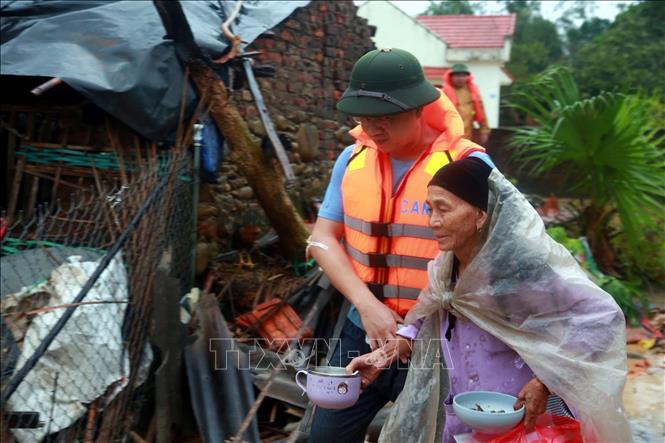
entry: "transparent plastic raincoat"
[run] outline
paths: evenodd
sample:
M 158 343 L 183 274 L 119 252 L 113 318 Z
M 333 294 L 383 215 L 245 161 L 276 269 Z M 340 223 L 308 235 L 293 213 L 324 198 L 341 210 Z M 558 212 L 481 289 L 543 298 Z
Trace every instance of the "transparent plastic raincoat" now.
M 553 392 L 561 397 L 581 421 L 585 442 L 632 442 L 629 426 L 623 412 L 622 393 L 626 379 L 625 320 L 620 309 L 611 296 L 592 283 L 568 251 L 549 237 L 539 216 L 522 194 L 495 168 L 489 178 L 488 221 L 483 232 L 486 239 L 452 291 L 451 286 L 452 252 L 442 252 L 428 265 L 429 287 L 421 293 L 418 303 L 408 314 L 406 323 L 425 318 L 412 352 L 411 367 L 405 385 L 382 431 L 380 442 L 441 442 L 444 417 L 443 404 L 448 388 L 447 376 L 439 354 L 427 345 L 428 340 L 440 338 L 439 326 L 443 308 L 465 317 L 515 350 L 541 381 Z

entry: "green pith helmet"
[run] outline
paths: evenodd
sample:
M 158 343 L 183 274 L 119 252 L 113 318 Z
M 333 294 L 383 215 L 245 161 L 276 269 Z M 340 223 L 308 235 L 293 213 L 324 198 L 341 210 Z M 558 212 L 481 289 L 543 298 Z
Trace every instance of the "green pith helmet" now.
M 337 104 L 337 109 L 350 115 L 357 116 L 376 116 L 396 114 L 418 108 L 434 101 L 439 98 L 440 92 L 426 80 L 421 66 L 417 59 L 410 53 L 404 50 L 393 48 L 387 49 L 373 50 L 362 56 L 355 64 L 351 73 L 350 84 Z
M 465 64 L 454 64 L 452 67 L 452 74 L 456 74 L 461 73 L 469 74 L 470 72 L 468 68 Z

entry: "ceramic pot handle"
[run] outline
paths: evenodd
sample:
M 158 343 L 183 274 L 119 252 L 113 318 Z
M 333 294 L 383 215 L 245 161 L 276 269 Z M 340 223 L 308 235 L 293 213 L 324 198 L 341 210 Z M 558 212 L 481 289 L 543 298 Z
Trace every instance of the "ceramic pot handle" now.
M 303 393 L 304 394 L 305 394 L 307 389 L 306 384 L 306 378 L 305 380 L 305 384 L 301 383 L 300 379 L 298 378 L 302 375 L 308 376 L 307 375 L 307 371 L 305 370 L 301 370 L 296 373 L 295 380 L 296 384 L 302 389 Z

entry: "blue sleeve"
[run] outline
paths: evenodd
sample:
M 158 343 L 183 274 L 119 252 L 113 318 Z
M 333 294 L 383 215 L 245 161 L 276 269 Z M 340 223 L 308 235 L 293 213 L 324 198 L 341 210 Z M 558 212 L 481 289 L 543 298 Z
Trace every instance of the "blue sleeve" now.
M 338 157 L 333 168 L 328 186 L 321 206 L 319 210 L 318 216 L 327 219 L 338 222 L 343 222 L 343 208 L 341 188 L 343 178 L 347 164 L 352 153 L 354 144 L 345 148 Z
M 488 154 L 484 152 L 475 151 L 470 154 L 469 153 L 469 157 L 474 157 L 478 158 L 482 160 L 490 166 L 490 167 L 498 169 L 491 159 L 489 155 Z

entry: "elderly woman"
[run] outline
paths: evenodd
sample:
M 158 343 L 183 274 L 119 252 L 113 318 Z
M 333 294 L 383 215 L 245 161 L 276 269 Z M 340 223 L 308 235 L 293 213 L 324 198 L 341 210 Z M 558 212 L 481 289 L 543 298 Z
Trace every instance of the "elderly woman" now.
M 418 304 L 406 316 L 407 325 L 398 332 L 399 340 L 353 360 L 346 370 L 361 370 L 364 385 L 372 382 L 379 370 L 397 358 L 404 360 L 411 353 L 410 368 L 405 385 L 382 431 L 381 442 L 454 442 L 454 436 L 471 431 L 453 415 L 452 400 L 455 395 L 467 391 L 497 391 L 517 396 L 516 409 L 525 404 L 525 426 L 527 431 L 533 429 L 537 417 L 556 404 L 559 414 L 573 413 L 581 422 L 585 441 L 618 442 L 632 441 L 623 412 L 621 397 L 626 375 L 625 326 L 622 312 L 612 298 L 591 282 L 566 250 L 547 236 L 539 216 L 517 189 L 496 170 L 472 157 L 446 165 L 434 175 L 428 187 L 430 223 L 442 253 L 429 265 L 429 287 L 421 293 Z M 442 357 L 431 349 L 438 349 L 440 339 Z M 436 346 L 428 346 L 434 339 Z

